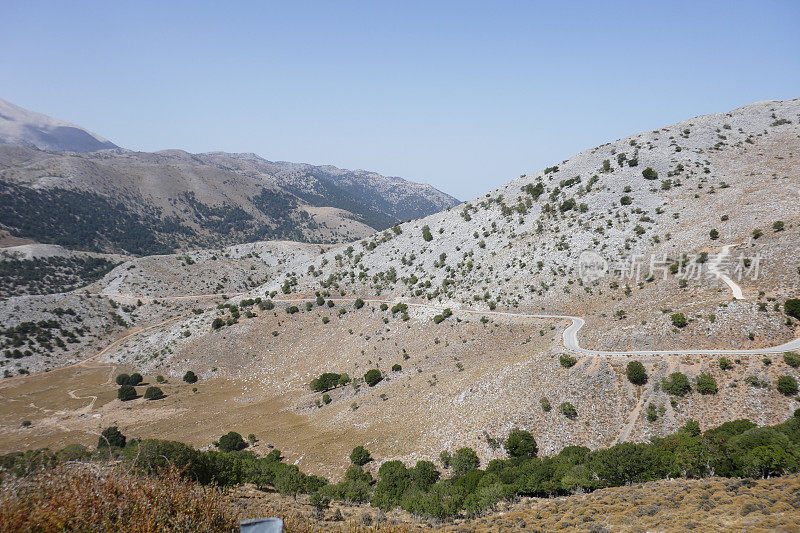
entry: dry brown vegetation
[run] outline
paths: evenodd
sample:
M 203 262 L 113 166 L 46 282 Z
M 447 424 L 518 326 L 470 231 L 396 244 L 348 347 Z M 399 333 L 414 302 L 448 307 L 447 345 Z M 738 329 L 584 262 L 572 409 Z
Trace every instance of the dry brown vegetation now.
M 19 479 L 5 478 L 0 493 L 0 532 L 101 531 L 149 532 L 160 531 L 230 531 L 237 526 L 235 509 L 223 498 L 221 492 L 213 488 L 201 487 L 182 479 L 176 470 L 164 471 L 160 476 L 148 477 L 132 475 L 116 468 L 80 464 L 59 467 Z

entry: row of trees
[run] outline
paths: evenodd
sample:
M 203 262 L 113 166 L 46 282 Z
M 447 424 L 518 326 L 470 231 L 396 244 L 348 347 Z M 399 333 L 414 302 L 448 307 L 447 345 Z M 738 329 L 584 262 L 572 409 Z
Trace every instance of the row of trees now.
M 332 484 L 321 477 L 304 475 L 296 466 L 283 463 L 280 451 L 273 450 L 263 459 L 245 450 L 246 444 L 239 433 L 229 433 L 218 440 L 219 451 L 201 452 L 179 442 L 127 439 L 115 427 L 104 431 L 95 453 L 75 444 L 57 453 L 39 450 L 0 456 L 0 468 L 21 474 L 41 465 L 66 460 L 118 457 L 140 471 L 153 472 L 170 464 L 177 466 L 184 475 L 200 482 L 229 486 L 250 482 L 262 489 L 272 487 L 284 494 L 309 493 L 313 504 L 323 508 L 333 499 L 366 502 L 385 510 L 399 506 L 413 514 L 441 518 L 461 515 L 474 516 L 490 508 L 501 500 L 521 496 L 547 497 L 675 477 L 698 478 L 708 476 L 766 478 L 797 472 L 800 467 L 800 413 L 799 409 L 791 419 L 772 427 L 759 427 L 746 420 L 731 421 L 702 433 L 697 422 L 690 420 L 675 434 L 646 443 L 621 443 L 609 448 L 592 451 L 582 446 L 569 446 L 555 456 L 540 457 L 535 437 L 527 431 L 514 429 L 503 444 L 509 458 L 492 460 L 483 470 L 475 450 L 465 448 L 440 454 L 441 465 L 451 473 L 447 478 L 432 461 L 419 461 L 411 468 L 399 461 L 385 461 L 378 470 L 377 480 L 362 468 L 374 459 L 364 447 L 356 447 L 350 456 L 351 464 L 342 482 Z

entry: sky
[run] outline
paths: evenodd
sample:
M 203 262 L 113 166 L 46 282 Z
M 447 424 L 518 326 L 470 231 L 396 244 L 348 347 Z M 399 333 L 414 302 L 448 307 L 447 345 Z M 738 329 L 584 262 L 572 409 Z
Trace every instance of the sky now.
M 253 152 L 265 158 L 364 169 L 426 183 L 467 201 L 521 175 L 552 165 L 590 147 L 701 114 L 723 112 L 759 100 L 800 98 L 800 5 L 799 1 L 541 2 L 404 1 L 248 2 L 161 1 L 113 2 L 0 0 L 0 97 L 18 105 L 81 125 L 125 148 L 147 151 L 176 148 L 191 151 Z

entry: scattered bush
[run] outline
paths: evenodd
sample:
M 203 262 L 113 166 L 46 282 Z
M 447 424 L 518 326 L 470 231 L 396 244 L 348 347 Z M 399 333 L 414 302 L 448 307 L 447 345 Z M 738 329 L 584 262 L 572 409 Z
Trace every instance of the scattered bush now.
M 480 465 L 480 461 L 475 451 L 467 447 L 457 449 L 450 462 L 455 476 L 463 476 L 473 471 L 478 469 Z
M 143 381 L 143 376 L 139 373 L 134 373 L 130 375 L 128 384 L 133 385 L 131 386 L 136 386 L 142 383 Z
M 112 426 L 105 429 L 101 434 L 98 441 L 97 448 L 112 447 L 124 447 L 126 443 L 126 438 L 119 430 L 117 426 Z
M 786 314 L 799 320 L 800 320 L 800 299 L 787 299 L 784 305 L 784 309 Z
M 719 361 L 719 365 L 720 369 L 725 370 L 731 369 L 733 366 L 732 362 L 727 358 L 726 357 L 722 357 Z
M 198 377 L 196 375 L 193 371 L 190 370 L 185 373 L 183 377 L 183 381 L 187 383 L 192 384 L 198 381 Z
M 673 372 L 669 377 L 662 380 L 662 389 L 669 394 L 677 396 L 684 396 L 692 390 L 687 376 L 680 372 Z
M 544 397 L 543 396 L 540 400 L 540 404 L 543 411 L 548 413 L 551 409 L 551 405 L 548 398 Z
M 784 352 L 784 360 L 786 364 L 793 368 L 797 368 L 800 367 L 800 354 L 793 352 Z
M 642 174 L 645 179 L 650 180 L 655 180 L 659 177 L 656 171 L 650 167 L 648 167 L 642 171 Z
M 129 385 L 122 385 L 118 390 L 117 397 L 122 401 L 129 401 L 135 399 L 137 396 L 136 390 L 133 386 Z
M 360 298 L 357 298 L 354 303 L 354 308 L 357 309 L 361 309 L 364 305 L 364 300 Z
M 632 198 L 629 196 L 622 196 L 620 199 L 620 205 L 625 206 L 631 205 L 632 203 Z
M 148 400 L 156 400 L 164 398 L 165 396 L 162 390 L 158 387 L 154 386 L 149 386 L 146 390 L 144 394 L 144 398 Z
M 718 230 L 714 229 L 712 229 L 711 231 L 710 229 L 709 235 L 711 240 L 716 240 L 719 238 L 719 234 Z
M 322 399 L 323 403 L 327 405 L 331 403 L 332 400 L 329 394 L 325 393 L 324 395 L 323 393 Z
M 371 369 L 365 373 L 364 377 L 364 381 L 371 387 L 375 385 L 380 382 L 383 378 L 382 374 L 381 374 L 380 370 L 376 369 Z
M 294 314 L 299 312 L 299 308 L 298 307 L 293 305 L 286 308 L 286 313 L 289 314 Z
M 527 431 L 519 429 L 512 429 L 504 445 L 509 457 L 536 457 L 538 451 L 538 447 L 535 439 L 532 434 Z
M 717 383 L 715 379 L 711 374 L 707 373 L 702 373 L 696 377 L 696 384 L 698 392 L 702 394 L 716 394 L 718 390 Z
M 638 361 L 632 361 L 627 364 L 626 371 L 626 375 L 629 381 L 635 385 L 644 385 L 649 380 L 645 369 L 642 363 Z
M 402 370 L 402 368 L 400 364 L 394 364 L 391 369 L 393 372 L 397 372 Z
M 119 375 L 118 375 L 115 380 L 117 385 L 121 386 L 130 384 L 130 375 L 124 373 Z
M 318 377 L 313 379 L 310 383 L 310 390 L 317 392 L 325 392 L 334 388 L 345 385 L 351 381 L 347 374 L 329 373 L 323 373 Z
M 577 359 L 567 354 L 561 354 L 559 360 L 561 366 L 565 368 L 570 368 L 576 364 Z
M 433 239 L 429 226 L 425 225 L 422 229 L 422 231 L 423 239 L 427 242 L 429 242 Z
M 784 222 L 782 221 L 775 221 L 772 226 L 775 232 L 779 232 L 783 230 L 784 228 Z
M 352 464 L 360 467 L 365 465 L 373 460 L 370 454 L 367 449 L 363 446 L 356 446 L 352 451 L 350 455 L 350 459 Z
M 686 316 L 682 313 L 676 313 L 671 315 L 671 321 L 674 326 L 678 328 L 684 328 L 688 323 Z
M 560 406 L 560 410 L 563 415 L 570 419 L 575 419 L 577 416 L 577 411 L 575 407 L 569 402 L 563 402 Z
M 241 434 L 232 431 L 220 437 L 220 438 L 217 444 L 218 449 L 223 452 L 230 452 L 242 450 L 248 446 Z
M 798 393 L 798 386 L 797 382 L 795 378 L 791 376 L 785 375 L 778 378 L 777 383 L 777 388 L 780 393 L 787 396 L 792 396 Z

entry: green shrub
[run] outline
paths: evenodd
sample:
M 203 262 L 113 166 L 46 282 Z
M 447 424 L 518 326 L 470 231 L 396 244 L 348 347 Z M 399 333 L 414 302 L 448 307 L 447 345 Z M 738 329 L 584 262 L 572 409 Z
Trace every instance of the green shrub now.
M 373 460 L 370 454 L 367 449 L 363 446 L 356 446 L 352 451 L 350 455 L 350 459 L 352 464 L 360 467 L 365 465 Z
M 791 376 L 786 375 L 780 377 L 777 381 L 777 388 L 780 393 L 787 396 L 791 396 L 797 394 L 798 390 L 798 386 L 797 382 L 795 378 Z
M 793 352 L 784 352 L 784 360 L 786 364 L 793 368 L 797 368 L 800 367 L 800 354 Z
M 577 416 L 577 411 L 575 407 L 569 402 L 563 402 L 560 406 L 560 410 L 563 415 L 570 419 L 575 419 Z
M 576 364 L 577 359 L 567 354 L 561 354 L 559 360 L 561 366 L 565 368 L 570 368 Z
M 151 386 L 146 389 L 144 394 L 144 398 L 148 400 L 155 400 L 160 399 L 165 397 L 163 391 L 159 388 L 155 386 Z
M 402 368 L 400 364 L 394 364 L 391 369 L 393 372 L 397 372 L 402 370 Z
M 504 447 L 510 457 L 536 457 L 538 451 L 538 447 L 535 439 L 531 433 L 527 431 L 519 429 L 512 429 L 504 445 Z
M 375 385 L 380 382 L 383 378 L 380 370 L 376 369 L 371 369 L 365 373 L 364 377 L 364 381 L 371 387 Z
M 775 232 L 779 232 L 783 230 L 785 225 L 783 221 L 775 221 L 772 227 Z
M 670 318 L 673 325 L 678 328 L 684 328 L 688 323 L 686 316 L 682 313 L 673 313 Z
M 711 374 L 707 373 L 702 373 L 696 377 L 696 384 L 698 392 L 702 394 L 716 394 L 718 390 L 717 383 L 715 379 Z
M 784 305 L 784 309 L 786 314 L 799 320 L 800 320 L 800 299 L 787 299 Z
M 286 308 L 286 313 L 289 314 L 294 314 L 299 312 L 299 308 L 296 306 L 290 306 Z
M 220 437 L 220 438 L 217 444 L 218 450 L 225 452 L 241 451 L 248 446 L 241 434 L 232 431 Z
M 626 375 L 629 381 L 635 385 L 644 385 L 649 380 L 645 369 L 642 363 L 638 361 L 632 361 L 627 364 L 626 371 Z
M 330 404 L 332 400 L 329 394 L 326 393 L 322 395 L 322 400 L 325 405 Z
M 117 426 L 113 426 L 107 428 L 102 432 L 97 444 L 97 448 L 102 448 L 110 446 L 123 448 L 126 443 L 126 437 L 119 431 Z
M 117 385 L 121 386 L 130 384 L 130 377 L 128 374 L 124 373 L 119 375 L 118 375 L 115 380 Z
M 134 387 L 130 385 L 122 385 L 118 390 L 117 397 L 122 401 L 127 401 L 135 399 L 138 396 Z
M 198 377 L 196 375 L 193 371 L 189 370 L 190 371 L 187 371 L 183 377 L 183 381 L 187 383 L 192 384 L 198 381 Z
M 426 242 L 430 242 L 433 239 L 429 226 L 425 225 L 422 229 L 422 233 L 423 237 Z
M 453 472 L 455 476 L 463 476 L 473 471 L 478 469 L 480 465 L 480 461 L 475 451 L 467 447 L 457 449 L 450 462 Z
M 221 328 L 225 325 L 225 321 L 222 318 L 218 317 L 213 320 L 213 321 L 211 326 L 213 331 Z
M 354 308 L 357 309 L 361 309 L 364 305 L 364 300 L 360 298 L 357 298 L 354 303 Z
M 272 300 L 268 299 L 261 302 L 260 301 L 259 308 L 262 310 L 270 310 L 274 309 L 275 306 Z
M 650 180 L 654 180 L 658 178 L 658 175 L 656 171 L 650 167 L 648 167 L 642 171 L 642 174 L 645 179 Z
M 714 229 L 712 229 L 711 231 L 710 229 L 709 235 L 711 240 L 716 240 L 719 238 L 719 234 L 718 230 Z
M 340 386 L 345 385 L 351 381 L 347 374 L 329 373 L 323 373 L 318 377 L 313 379 L 310 383 L 310 390 L 317 392 L 324 392 Z
M 548 413 L 551 409 L 551 405 L 548 398 L 544 397 L 543 396 L 540 400 L 540 404 L 543 411 Z
M 684 396 L 692 390 L 687 376 L 680 372 L 673 372 L 669 377 L 662 380 L 662 389 L 669 394 L 677 396 Z
M 622 196 L 620 199 L 620 204 L 623 206 L 631 205 L 632 203 L 632 198 L 629 196 Z
M 719 361 L 719 365 L 720 369 L 725 370 L 727 370 L 733 367 L 733 365 L 731 361 L 727 358 L 726 357 L 722 357 Z

